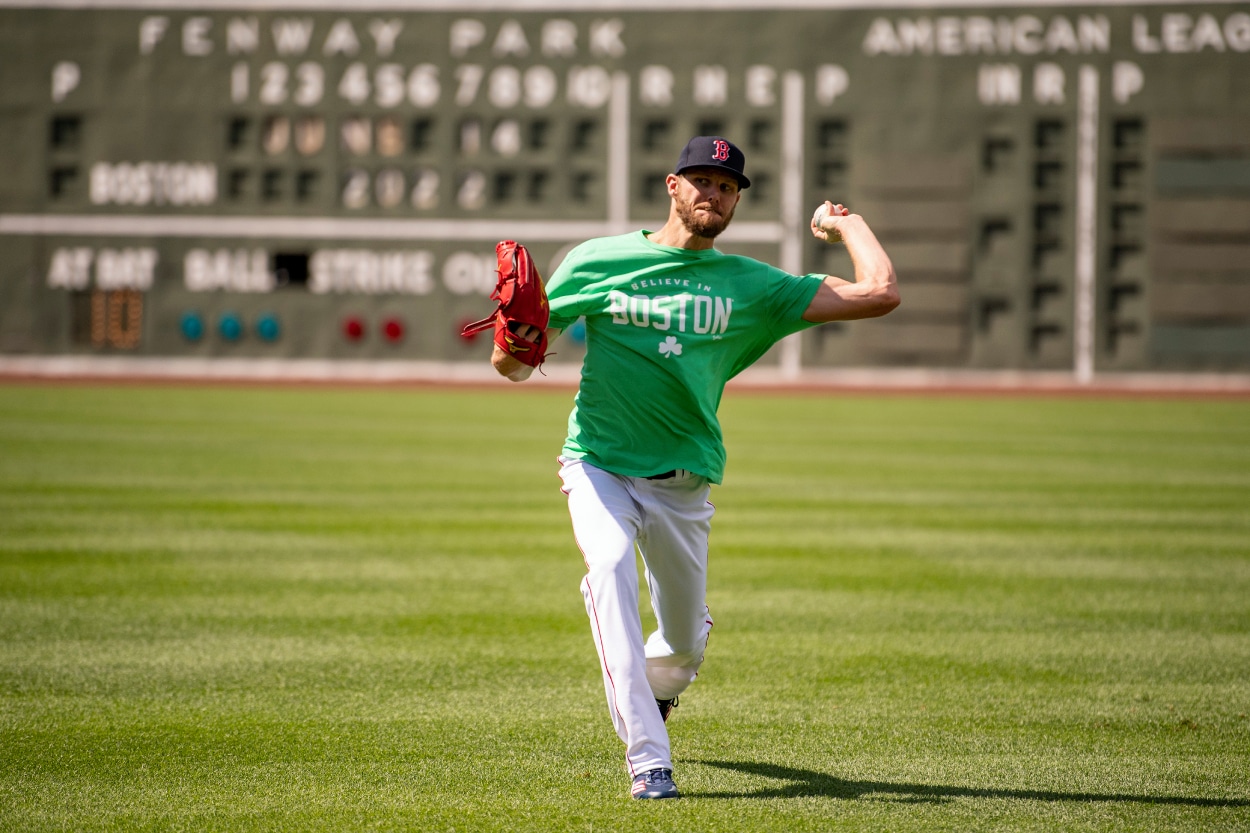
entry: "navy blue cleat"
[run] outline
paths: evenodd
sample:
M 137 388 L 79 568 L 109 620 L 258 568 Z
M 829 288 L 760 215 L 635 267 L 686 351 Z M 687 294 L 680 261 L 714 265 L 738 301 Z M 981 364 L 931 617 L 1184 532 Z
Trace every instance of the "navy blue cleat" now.
M 678 706 L 678 696 L 670 699 L 656 699 L 656 703 L 663 721 L 667 722 L 672 710 Z
M 658 799 L 677 798 L 679 794 L 673 779 L 671 770 L 658 768 L 639 775 L 634 778 L 631 792 L 634 799 Z

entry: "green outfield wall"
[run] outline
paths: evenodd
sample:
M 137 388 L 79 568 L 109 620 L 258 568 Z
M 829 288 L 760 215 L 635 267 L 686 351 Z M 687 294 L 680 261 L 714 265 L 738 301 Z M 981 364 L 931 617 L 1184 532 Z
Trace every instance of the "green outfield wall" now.
M 482 361 L 490 345 L 460 338 L 460 326 L 489 310 L 496 240 L 524 241 L 548 273 L 571 245 L 589 236 L 659 226 L 668 212 L 663 179 L 689 135 L 722 133 L 745 148 L 752 182 L 722 246 L 799 271 L 851 275 L 846 253 L 810 238 L 807 217 L 824 198 L 842 202 L 869 218 L 902 276 L 904 305 L 885 320 L 818 327 L 778 347 L 764 361 L 780 368 L 886 367 L 1070 371 L 1085 380 L 1102 371 L 1250 371 L 1250 3 L 824 3 L 384 2 L 14 2 L 0 1 L 0 355 Z M 574 328 L 551 361 L 577 362 L 580 333 Z

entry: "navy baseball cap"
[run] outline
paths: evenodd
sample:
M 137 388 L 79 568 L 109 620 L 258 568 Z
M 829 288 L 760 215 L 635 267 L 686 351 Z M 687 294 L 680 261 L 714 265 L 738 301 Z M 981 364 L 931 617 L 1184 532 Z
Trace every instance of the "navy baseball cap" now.
M 690 168 L 705 167 L 722 169 L 736 178 L 741 190 L 750 187 L 750 180 L 744 175 L 745 156 L 737 146 L 722 137 L 700 136 L 691 139 L 682 150 L 674 172 L 679 174 Z

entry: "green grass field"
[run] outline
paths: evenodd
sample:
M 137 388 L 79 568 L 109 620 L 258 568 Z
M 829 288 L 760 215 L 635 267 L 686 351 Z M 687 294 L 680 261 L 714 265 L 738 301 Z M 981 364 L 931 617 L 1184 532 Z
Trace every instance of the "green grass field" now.
M 716 625 L 702 674 L 670 721 L 681 801 L 632 803 L 578 589 L 582 570 L 554 469 L 571 393 L 519 387 L 502 391 L 46 385 L 0 384 L 0 830 L 425 831 L 1250 831 L 1250 400 L 730 394 L 722 410 L 731 457 L 726 485 L 716 489 L 710 598 Z

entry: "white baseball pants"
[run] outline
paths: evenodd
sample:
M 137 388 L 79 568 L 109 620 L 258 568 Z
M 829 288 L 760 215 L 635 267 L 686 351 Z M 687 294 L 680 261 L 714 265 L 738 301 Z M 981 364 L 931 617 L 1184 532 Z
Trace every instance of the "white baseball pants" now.
M 694 681 L 703 658 L 712 623 L 706 604 L 708 537 L 714 509 L 709 501 L 710 485 L 705 477 L 681 470 L 670 479 L 654 480 L 613 474 L 582 461 L 561 458 L 561 471 L 575 538 L 588 570 L 581 586 L 599 658 L 612 722 L 625 747 L 631 776 L 656 768 L 673 768 L 669 737 L 654 700 L 675 698 Z M 644 643 L 639 608 L 639 588 L 635 546 L 643 561 L 658 629 Z

